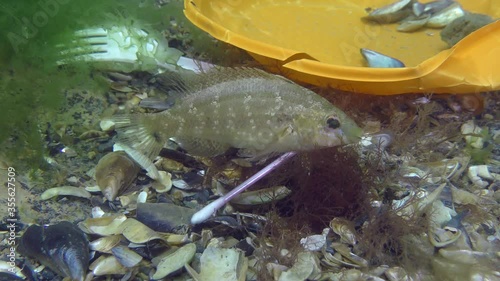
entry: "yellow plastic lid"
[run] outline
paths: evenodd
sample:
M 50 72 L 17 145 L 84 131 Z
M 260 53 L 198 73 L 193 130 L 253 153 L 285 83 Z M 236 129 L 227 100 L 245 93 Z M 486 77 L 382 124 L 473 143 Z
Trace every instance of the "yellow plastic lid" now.
M 203 30 L 220 40 L 244 49 L 271 71 L 278 72 L 294 80 L 321 86 L 325 86 L 343 90 L 380 95 L 388 95 L 406 93 L 473 93 L 500 89 L 500 20 L 492 23 L 470 34 L 450 49 L 440 38 L 440 29 L 423 28 L 413 33 L 403 33 L 396 30 L 397 24 L 376 24 L 361 19 L 368 14 L 366 8 L 377 8 L 396 1 L 394 0 L 252 0 L 185 0 L 185 14 L 190 21 Z M 363 58 L 359 52 L 360 48 L 368 48 L 403 61 L 407 67 L 401 68 L 367 68 Z M 486 14 L 494 18 L 500 17 L 500 0 L 457 0 L 467 12 Z

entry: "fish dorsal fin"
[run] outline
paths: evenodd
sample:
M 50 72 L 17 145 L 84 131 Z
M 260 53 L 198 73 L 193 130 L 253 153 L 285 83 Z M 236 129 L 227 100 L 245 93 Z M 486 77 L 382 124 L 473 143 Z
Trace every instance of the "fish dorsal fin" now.
M 281 76 L 268 73 L 260 69 L 245 67 L 214 67 L 200 74 L 190 73 L 183 73 L 165 72 L 159 77 L 164 83 L 169 85 L 184 95 L 190 95 L 217 84 L 248 78 L 261 78 L 269 80 L 274 80 L 294 84 L 293 82 Z

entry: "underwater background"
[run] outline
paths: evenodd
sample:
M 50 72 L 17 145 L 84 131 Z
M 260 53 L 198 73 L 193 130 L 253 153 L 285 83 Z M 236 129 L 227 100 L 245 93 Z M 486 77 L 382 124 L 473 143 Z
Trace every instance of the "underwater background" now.
M 266 65 L 245 50 L 220 41 L 193 24 L 184 15 L 185 5 L 203 6 L 224 7 L 224 3 L 237 6 L 238 1 L 122 0 L 85 1 L 77 0 L 0 1 L 0 72 L 0 180 L 4 185 L 0 196 L 1 232 L 0 280 L 477 280 L 499 280 L 500 226 L 500 96 L 498 91 L 477 91 L 464 94 L 408 93 L 388 96 L 305 83 L 283 68 Z M 225 201 L 225 195 L 290 150 L 294 152 L 243 193 Z M 193 221 L 192 217 L 222 198 L 223 202 L 201 222 Z M 406 1 L 377 1 L 366 5 L 363 17 L 385 5 Z M 254 6 L 278 4 L 284 1 L 255 1 Z M 356 60 L 369 70 L 369 64 L 360 52 Z M 419 32 L 440 32 L 423 25 Z M 462 1 L 440 0 L 438 4 L 447 5 Z M 397 28 L 382 21 L 382 28 Z M 256 26 L 237 26 L 243 30 Z M 185 124 L 183 135 L 178 127 Z

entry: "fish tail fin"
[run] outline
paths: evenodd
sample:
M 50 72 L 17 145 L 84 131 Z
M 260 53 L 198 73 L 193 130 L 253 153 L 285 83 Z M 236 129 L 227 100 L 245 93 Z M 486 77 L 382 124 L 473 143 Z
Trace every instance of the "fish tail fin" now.
M 136 114 L 132 115 L 120 115 L 114 116 L 110 119 L 115 123 L 115 129 L 119 135 L 116 143 L 123 144 L 140 152 L 150 159 L 154 159 L 159 153 L 167 141 L 168 139 L 161 136 L 158 124 L 154 119 L 154 115 L 144 114 Z

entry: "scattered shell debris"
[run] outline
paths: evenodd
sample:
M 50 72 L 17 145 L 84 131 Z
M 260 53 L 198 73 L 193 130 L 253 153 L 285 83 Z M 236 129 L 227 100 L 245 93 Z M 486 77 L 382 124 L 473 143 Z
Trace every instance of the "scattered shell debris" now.
M 414 32 L 424 27 L 435 28 L 441 28 L 445 27 L 457 19 L 466 15 L 467 11 L 464 10 L 458 1 L 450 0 L 443 0 L 433 1 L 426 3 L 420 3 L 419 1 L 411 0 L 400 0 L 379 8 L 375 9 L 368 14 L 364 19 L 382 24 L 401 22 L 397 29 L 399 32 Z
M 277 178 L 269 177 L 234 199 L 207 222 L 194 226 L 189 223 L 196 211 L 225 194 L 234 186 L 257 171 L 260 166 L 238 159 L 231 159 L 215 164 L 215 160 L 189 156 L 173 144 L 168 144 L 155 161 L 143 162 L 144 158 L 126 150 L 111 152 L 112 144 L 85 172 L 68 174 L 67 186 L 48 189 L 39 195 L 38 200 L 61 206 L 69 204 L 93 204 L 86 219 L 71 225 L 88 239 L 88 264 L 80 257 L 73 261 L 79 266 L 56 270 L 53 261 L 56 257 L 21 251 L 32 262 L 43 265 L 36 274 L 74 275 L 77 280 L 89 280 L 93 278 L 118 278 L 124 280 L 269 280 L 420 280 L 415 276 L 428 276 L 429 280 L 454 279 L 458 265 L 470 267 L 462 281 L 480 277 L 491 281 L 500 278 L 496 265 L 500 262 L 499 191 L 500 174 L 498 141 L 494 137 L 500 129 L 500 125 L 491 118 L 471 118 L 471 111 L 458 112 L 449 106 L 449 101 L 431 98 L 418 105 L 423 113 L 430 104 L 435 107 L 426 121 L 429 128 L 417 138 L 402 140 L 408 132 L 422 130 L 419 112 L 394 113 L 392 124 L 400 124 L 402 131 L 382 132 L 383 125 L 376 121 L 369 121 L 370 132 L 355 146 L 341 150 L 351 150 L 355 157 L 351 164 L 366 170 L 366 178 L 360 187 L 367 197 L 354 199 L 359 205 L 355 211 L 332 213 L 324 223 L 308 221 L 312 206 L 320 205 L 322 194 L 310 198 L 299 189 L 305 178 L 297 178 L 314 158 L 308 154 L 300 155 L 276 170 Z M 448 119 L 439 119 L 445 109 L 458 116 L 451 127 Z M 23 240 L 34 239 L 29 229 L 24 231 Z M 416 262 L 403 262 L 400 255 L 406 255 Z M 305 211 L 302 200 L 314 200 Z M 16 278 L 24 278 L 26 272 L 18 269 Z M 321 212 L 335 210 L 336 205 L 328 205 Z M 53 250 L 66 251 L 61 247 L 56 243 Z M 296 214 L 306 214 L 293 223 Z M 304 173 L 321 177 L 312 170 Z M 483 115 L 491 108 L 486 104 Z

